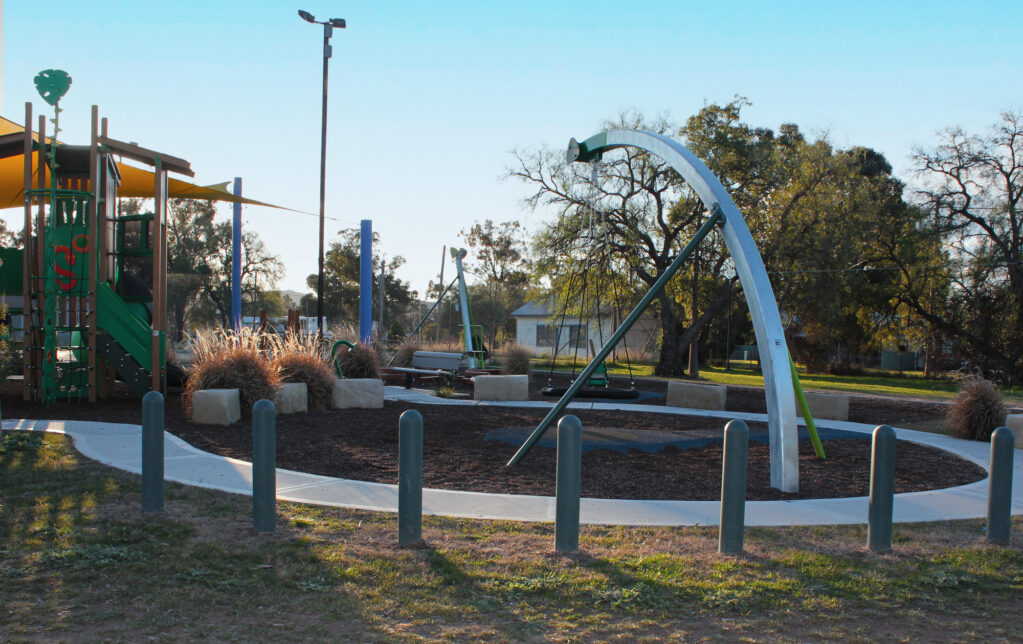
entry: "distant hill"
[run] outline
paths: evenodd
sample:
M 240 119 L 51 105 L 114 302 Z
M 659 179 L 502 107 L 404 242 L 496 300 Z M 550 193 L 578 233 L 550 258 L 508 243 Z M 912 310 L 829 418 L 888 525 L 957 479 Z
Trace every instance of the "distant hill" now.
M 279 293 L 287 300 L 291 302 L 286 302 L 289 308 L 298 308 L 302 297 L 307 294 L 292 290 L 283 290 Z

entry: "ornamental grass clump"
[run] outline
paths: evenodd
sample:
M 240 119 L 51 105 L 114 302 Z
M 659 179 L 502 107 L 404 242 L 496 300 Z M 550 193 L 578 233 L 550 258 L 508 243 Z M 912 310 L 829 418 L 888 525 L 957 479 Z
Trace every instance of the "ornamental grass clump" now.
M 407 368 L 412 366 L 413 357 L 418 348 L 416 344 L 411 342 L 403 344 L 397 348 L 393 359 L 390 366 Z
M 959 437 L 971 440 L 988 441 L 993 431 L 1004 424 L 1006 419 L 1006 410 L 1001 394 L 992 382 L 978 376 L 968 376 L 962 380 L 960 391 L 953 400 L 946 417 L 946 421 L 954 434 Z
M 273 366 L 259 351 L 247 346 L 235 346 L 207 353 L 193 363 L 183 396 L 183 403 L 187 414 L 191 417 L 192 411 L 191 405 L 193 392 L 208 389 L 238 389 L 242 414 L 248 416 L 253 405 L 261 399 L 271 399 L 278 385 L 279 377 Z
M 336 380 L 336 376 L 328 363 L 317 355 L 306 351 L 289 351 L 285 350 L 277 355 L 274 364 L 281 383 L 303 383 L 307 385 L 309 407 L 310 411 L 321 411 L 332 408 L 334 384 Z
M 354 347 L 349 348 L 343 345 L 339 347 L 335 355 L 335 362 L 339 365 L 344 378 L 379 378 L 380 373 L 377 352 L 372 347 L 357 343 Z
M 529 347 L 519 344 L 510 344 L 505 347 L 501 361 L 501 372 L 504 374 L 516 375 L 529 374 L 533 352 Z

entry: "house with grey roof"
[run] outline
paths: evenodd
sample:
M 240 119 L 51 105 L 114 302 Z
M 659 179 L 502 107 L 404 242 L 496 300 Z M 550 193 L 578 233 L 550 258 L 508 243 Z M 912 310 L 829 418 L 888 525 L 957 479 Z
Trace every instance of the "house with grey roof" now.
M 619 315 L 610 307 L 603 311 L 599 319 L 582 320 L 576 317 L 548 310 L 546 306 L 531 301 L 510 313 L 516 324 L 516 343 L 532 348 L 537 354 L 589 356 L 592 349 L 599 350 L 620 323 Z M 656 351 L 660 331 L 657 317 L 647 312 L 636 323 L 611 355 L 613 359 L 623 358 L 627 346 L 631 359 Z

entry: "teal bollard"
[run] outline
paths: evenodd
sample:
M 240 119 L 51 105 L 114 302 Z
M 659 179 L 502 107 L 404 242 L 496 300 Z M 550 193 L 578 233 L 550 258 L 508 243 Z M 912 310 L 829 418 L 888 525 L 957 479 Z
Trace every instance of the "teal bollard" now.
M 1012 431 L 1007 427 L 1000 427 L 993 432 L 991 438 L 991 466 L 989 476 L 989 493 L 987 519 L 987 542 L 993 544 L 1008 544 L 1011 530 L 1011 504 L 1013 465 L 1015 448 L 1015 439 Z
M 869 505 L 868 512 L 868 542 L 870 551 L 885 552 L 892 549 L 893 498 L 894 494 L 896 442 L 895 432 L 890 426 L 884 425 L 876 428 L 873 434 Z
M 271 401 L 262 398 L 254 404 L 252 412 L 253 419 L 252 496 L 253 528 L 258 532 L 274 532 L 276 525 L 276 411 Z
M 574 553 L 579 551 L 579 535 L 581 480 L 582 423 L 573 415 L 567 415 L 560 420 L 557 427 L 556 507 L 555 524 L 555 549 L 560 552 Z
M 165 406 L 163 394 L 151 390 L 142 399 L 142 465 L 142 512 L 161 512 L 164 507 L 164 446 Z
M 423 431 L 423 418 L 417 410 L 407 410 L 400 416 L 399 423 L 398 544 L 406 545 L 419 544 L 422 540 Z
M 745 502 L 747 479 L 748 441 L 749 432 L 746 423 L 741 420 L 732 420 L 725 426 L 724 435 L 721 499 L 718 552 L 724 554 L 738 554 L 743 551 Z

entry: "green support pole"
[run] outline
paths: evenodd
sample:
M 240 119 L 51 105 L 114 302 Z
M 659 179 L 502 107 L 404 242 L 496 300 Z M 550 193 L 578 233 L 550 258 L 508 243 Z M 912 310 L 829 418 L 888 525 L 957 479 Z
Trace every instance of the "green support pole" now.
M 578 391 L 592 375 L 596 369 L 606 358 L 621 339 L 632 327 L 669 281 L 681 268 L 688 258 L 711 230 L 725 219 L 718 205 L 714 204 L 710 217 L 698 230 L 691 241 L 686 245 L 679 255 L 658 279 L 610 338 L 581 372 L 565 393 L 508 462 L 508 466 L 515 465 L 528 453 L 558 415 L 562 413 Z
M 399 424 L 398 541 L 400 545 L 416 544 L 422 542 L 422 535 L 423 421 L 421 414 L 415 410 L 408 410 L 400 415 Z
M 987 542 L 993 544 L 1008 544 L 1010 539 L 1012 478 L 1015 443 L 1013 432 L 1007 427 L 1000 427 L 993 432 L 991 438 L 991 464 L 989 476 L 989 493 L 987 517 Z
M 142 406 L 142 508 L 143 512 L 159 512 L 164 509 L 164 396 L 158 392 L 150 391 L 143 397 Z
M 826 456 L 813 419 L 798 376 L 797 370 L 790 354 L 789 360 L 796 399 L 805 422 L 817 457 L 825 460 Z
M 889 426 L 885 425 L 876 428 L 873 435 L 869 504 L 868 509 L 868 541 L 870 550 L 876 552 L 891 551 L 892 545 L 893 498 L 894 494 L 896 443 L 895 431 Z
M 738 554 L 743 551 L 745 498 L 747 485 L 747 466 L 749 429 L 743 420 L 732 420 L 725 426 L 724 435 L 721 499 L 718 552 L 725 554 Z
M 252 498 L 253 528 L 258 532 L 274 532 L 276 525 L 276 411 L 271 401 L 263 399 L 254 404 L 252 412 L 253 419 Z
M 575 415 L 567 415 L 559 421 L 557 428 L 556 504 L 555 527 L 555 548 L 557 552 L 574 553 L 578 552 L 580 511 L 581 478 L 582 426 L 581 422 Z

